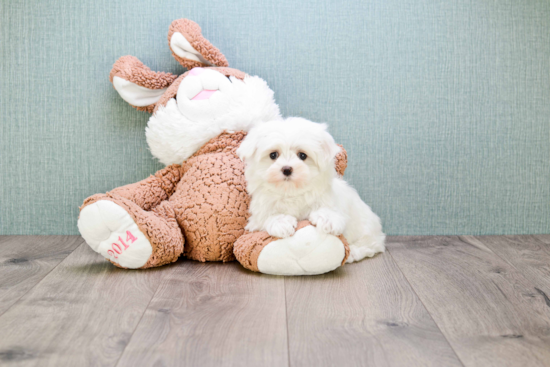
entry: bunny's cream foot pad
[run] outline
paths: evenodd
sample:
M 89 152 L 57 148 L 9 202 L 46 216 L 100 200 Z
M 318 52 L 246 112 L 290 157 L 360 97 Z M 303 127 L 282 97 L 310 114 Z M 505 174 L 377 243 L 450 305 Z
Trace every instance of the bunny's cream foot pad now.
M 251 232 L 240 237 L 234 245 L 234 253 L 238 261 L 247 269 L 258 272 L 275 275 L 313 275 L 326 273 L 336 269 L 342 265 L 347 256 L 348 248 L 345 239 L 324 233 L 306 221 L 298 222 L 297 230 L 292 236 L 282 239 L 274 238 L 264 231 L 260 232 Z
M 313 226 L 307 226 L 297 231 L 293 236 L 273 241 L 263 248 L 257 260 L 257 265 L 258 269 L 261 273 L 277 275 L 314 275 L 329 272 L 341 266 L 343 260 L 345 255 L 345 249 L 340 239 L 335 236 L 323 233 Z
M 139 229 L 137 225 L 127 211 L 112 201 L 106 200 L 101 200 L 82 208 L 78 222 L 78 227 L 80 232 L 87 243 L 91 248 L 113 262 L 123 267 L 133 269 L 139 268 L 146 264 L 152 253 L 152 247 L 149 241 Z

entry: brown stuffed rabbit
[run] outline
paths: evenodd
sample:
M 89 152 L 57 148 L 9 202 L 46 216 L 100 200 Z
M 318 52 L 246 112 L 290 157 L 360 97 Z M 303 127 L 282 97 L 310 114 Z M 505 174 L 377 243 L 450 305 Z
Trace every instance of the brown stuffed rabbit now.
M 261 78 L 230 68 L 223 54 L 202 36 L 200 27 L 190 20 L 180 19 L 171 23 L 168 39 L 174 58 L 189 71 L 179 76 L 152 71 L 133 56 L 122 57 L 114 65 L 109 78 L 123 99 L 139 110 L 152 113 L 146 129 L 147 142 L 153 155 L 168 166 L 143 181 L 117 188 L 105 194 L 97 194 L 87 198 L 81 208 L 78 224 L 80 232 L 91 248 L 119 267 L 132 269 L 156 267 L 175 261 L 183 254 L 188 258 L 200 261 L 231 261 L 236 259 L 247 269 L 271 274 L 292 275 L 321 274 L 335 269 L 346 261 L 349 249 L 345 239 L 320 232 L 308 222 L 300 222 L 294 235 L 284 239 L 273 238 L 265 232 L 246 233 L 244 229 L 247 222 L 249 201 L 244 176 L 244 165 L 234 152 L 250 128 L 263 122 L 281 119 L 272 91 Z M 344 150 L 337 158 L 336 169 L 342 175 L 346 166 L 346 155 Z

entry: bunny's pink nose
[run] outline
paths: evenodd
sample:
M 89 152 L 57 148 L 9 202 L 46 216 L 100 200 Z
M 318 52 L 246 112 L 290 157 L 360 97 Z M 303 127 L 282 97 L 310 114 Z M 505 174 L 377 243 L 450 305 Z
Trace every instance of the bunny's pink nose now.
M 193 76 L 197 76 L 204 72 L 205 71 L 204 69 L 199 67 L 196 67 L 191 70 L 190 69 L 189 75 Z

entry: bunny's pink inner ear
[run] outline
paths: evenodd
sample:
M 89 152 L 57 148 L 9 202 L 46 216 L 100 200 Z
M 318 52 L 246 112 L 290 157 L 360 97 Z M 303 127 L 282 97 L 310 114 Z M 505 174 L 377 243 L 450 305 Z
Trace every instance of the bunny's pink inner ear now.
M 152 112 L 155 106 L 158 101 L 168 88 L 177 78 L 177 76 L 169 73 L 159 72 L 154 72 L 133 56 L 125 56 L 118 59 L 113 66 L 110 75 L 110 79 L 115 89 L 124 100 L 137 109 L 143 111 Z
M 203 67 L 210 66 L 227 67 L 228 63 L 224 55 L 206 39 L 202 35 L 200 26 L 194 22 L 187 19 L 180 19 L 172 22 L 170 26 L 168 37 L 170 48 L 175 59 L 184 67 L 190 70 L 195 67 Z

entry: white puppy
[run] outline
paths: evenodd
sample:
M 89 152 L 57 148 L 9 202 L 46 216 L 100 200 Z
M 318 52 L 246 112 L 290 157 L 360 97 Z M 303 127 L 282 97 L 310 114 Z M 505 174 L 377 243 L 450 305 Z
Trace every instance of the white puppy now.
M 283 121 L 273 121 L 258 125 L 251 130 L 236 152 L 246 165 L 245 174 L 247 181 L 247 189 L 251 197 L 249 222 L 246 229 L 250 231 L 266 231 L 274 237 L 285 238 L 293 234 L 299 220 L 307 219 L 321 231 L 335 235 L 343 234 L 350 244 L 350 256 L 348 262 L 357 261 L 385 250 L 384 242 L 385 238 L 379 217 L 361 199 L 356 191 L 337 175 L 335 168 L 335 158 L 340 149 L 326 129 L 326 125 L 316 123 L 300 118 L 289 118 Z

